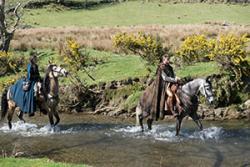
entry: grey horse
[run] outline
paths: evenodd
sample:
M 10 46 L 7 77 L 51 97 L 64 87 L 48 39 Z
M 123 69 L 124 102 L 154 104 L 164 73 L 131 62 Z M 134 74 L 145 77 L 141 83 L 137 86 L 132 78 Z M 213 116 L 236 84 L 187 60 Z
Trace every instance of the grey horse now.
M 191 81 L 185 84 L 180 88 L 178 89 L 177 93 L 180 99 L 183 110 L 179 113 L 181 114 L 176 117 L 176 135 L 179 135 L 179 133 L 181 126 L 182 121 L 185 116 L 190 116 L 202 131 L 203 127 L 196 111 L 197 111 L 199 103 L 198 99 L 198 95 L 199 91 L 202 95 L 204 95 L 207 101 L 208 101 L 211 105 L 214 100 L 211 83 L 210 84 L 209 78 L 205 79 L 199 78 Z M 153 120 L 152 119 L 152 114 L 155 114 L 153 113 L 145 113 L 145 111 L 142 111 L 142 107 L 140 103 L 139 102 L 136 108 L 136 124 L 141 126 L 142 131 L 144 130 L 143 125 L 143 118 L 148 117 L 149 117 L 147 122 L 148 124 L 148 128 L 151 129 Z M 173 114 L 169 111 L 165 111 L 166 116 L 167 115 L 171 115 Z

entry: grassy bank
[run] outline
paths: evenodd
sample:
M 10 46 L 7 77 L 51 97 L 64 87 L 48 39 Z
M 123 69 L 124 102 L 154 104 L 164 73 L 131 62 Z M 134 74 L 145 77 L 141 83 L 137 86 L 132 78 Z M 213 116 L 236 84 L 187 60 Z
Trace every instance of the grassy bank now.
M 138 56 L 134 55 L 122 55 L 109 52 L 93 50 L 94 49 L 88 49 L 87 52 L 89 55 L 90 59 L 94 59 L 100 61 L 101 63 L 94 65 L 90 65 L 87 69 L 90 75 L 96 79 L 95 81 L 91 80 L 84 71 L 78 71 L 80 78 L 88 84 L 96 84 L 100 82 L 109 82 L 115 80 L 115 81 L 126 79 L 130 77 L 132 78 L 137 77 L 142 77 L 148 75 L 148 72 L 145 65 L 145 61 Z M 210 62 L 206 63 L 197 63 L 191 66 L 184 66 L 175 70 L 178 76 L 183 77 L 191 76 L 194 77 L 204 77 L 208 75 L 218 73 L 219 71 L 217 64 L 214 62 Z M 43 76 L 46 69 L 49 59 L 53 59 L 56 64 L 65 65 L 61 58 L 56 51 L 49 50 L 45 49 L 46 50 L 36 50 L 39 54 L 39 68 Z M 25 69 L 22 69 L 22 72 L 15 75 L 0 77 L 0 84 L 11 78 L 19 78 L 26 75 Z M 26 57 L 30 56 L 28 51 L 26 52 L 15 52 L 16 55 L 21 55 Z M 67 79 L 62 81 L 68 83 Z
M 37 159 L 19 158 L 0 158 L 0 166 L 3 167 L 87 167 L 87 165 L 78 165 L 62 163 L 54 162 L 50 160 L 46 159 Z
M 219 4 L 214 5 L 197 3 L 198 4 L 161 4 L 153 2 L 151 3 L 143 3 L 140 1 L 134 1 L 128 2 L 107 5 L 89 9 L 70 10 L 62 9 L 58 10 L 56 6 L 39 9 L 33 9 L 24 11 L 24 15 L 23 19 L 26 24 L 36 27 L 47 27 L 70 26 L 121 26 L 136 25 L 159 24 L 165 25 L 168 24 L 199 24 L 207 22 L 222 22 L 242 24 L 249 24 L 250 10 L 250 6 Z

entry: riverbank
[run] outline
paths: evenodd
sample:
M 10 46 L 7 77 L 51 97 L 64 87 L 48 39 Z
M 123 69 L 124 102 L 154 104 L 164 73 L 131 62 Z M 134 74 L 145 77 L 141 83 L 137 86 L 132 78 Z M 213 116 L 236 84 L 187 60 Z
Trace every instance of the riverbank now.
M 136 115 L 135 111 L 140 97 L 145 89 L 152 80 L 151 78 L 145 77 L 140 78 L 136 77 L 118 81 L 102 82 L 97 85 L 91 85 L 88 90 L 80 90 L 70 86 L 64 87 L 60 90 L 60 97 L 61 101 L 59 104 L 59 111 L 65 113 L 85 113 L 93 115 L 105 115 L 103 116 L 118 118 L 116 117 L 125 118 L 132 118 Z M 213 105 L 209 106 L 203 96 L 199 95 L 199 107 L 197 111 L 198 115 L 200 115 L 200 119 L 213 121 L 214 120 L 236 120 L 243 119 L 250 120 L 250 101 L 248 98 L 248 93 L 246 92 L 246 96 L 241 98 L 241 102 L 240 102 L 223 107 Z M 168 120 L 176 120 L 171 116 L 166 116 L 165 119 Z M 183 81 L 187 82 L 187 80 L 192 78 L 183 78 Z M 190 119 L 187 116 L 186 119 Z M 216 104 L 216 101 L 213 103 Z

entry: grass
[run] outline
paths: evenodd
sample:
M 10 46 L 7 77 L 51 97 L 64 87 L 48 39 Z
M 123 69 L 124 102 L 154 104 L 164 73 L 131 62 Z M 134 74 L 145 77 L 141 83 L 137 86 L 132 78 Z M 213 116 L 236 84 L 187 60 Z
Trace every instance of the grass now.
M 120 26 L 137 25 L 160 24 L 164 25 L 169 24 L 198 24 L 206 22 L 225 22 L 241 24 L 250 24 L 250 5 L 243 6 L 241 5 L 213 4 L 204 4 L 200 3 L 192 4 L 165 4 L 157 5 L 160 3 L 143 3 L 140 1 L 134 1 L 130 2 L 126 2 L 113 5 L 111 4 L 100 7 L 88 9 L 70 10 L 57 11 L 50 8 L 34 9 L 25 10 L 23 19 L 25 23 L 37 27 L 47 27 L 70 26 Z
M 90 73 L 96 80 L 95 82 L 103 82 L 115 80 L 119 80 L 126 79 L 129 77 L 141 77 L 146 75 L 147 73 L 146 66 L 145 68 L 144 63 L 139 56 L 129 55 L 120 55 L 107 52 L 100 51 L 96 51 L 92 50 L 90 53 L 90 56 L 95 57 L 103 57 L 105 62 L 105 63 L 96 66 L 93 70 L 89 69 Z M 87 82 L 93 82 L 87 77 L 85 73 L 80 72 L 80 76 L 81 75 L 83 79 L 87 80 Z
M 205 62 L 201 62 L 193 65 L 188 66 L 184 66 L 184 67 L 176 71 L 177 76 L 182 77 L 192 76 L 193 77 L 202 77 L 207 76 L 212 74 L 216 74 L 219 73 L 219 68 L 216 62 L 211 62 L 203 63 Z
M 1 167 L 34 167 L 88 167 L 85 165 L 78 165 L 62 163 L 57 163 L 47 159 L 37 159 L 19 158 L 0 158 L 0 163 Z
M 145 61 L 138 56 L 134 55 L 122 55 L 109 52 L 93 50 L 92 49 L 88 49 L 89 56 L 92 58 L 98 59 L 103 61 L 103 63 L 98 64 L 95 66 L 90 66 L 87 70 L 91 76 L 95 77 L 95 81 L 91 80 L 84 71 L 78 71 L 79 76 L 83 80 L 88 84 L 95 84 L 101 82 L 109 82 L 115 80 L 117 81 L 129 78 L 130 76 L 131 78 L 138 77 L 142 77 L 148 75 L 148 72 L 145 65 Z M 177 76 L 184 77 L 190 76 L 195 77 L 202 77 L 207 76 L 211 74 L 215 74 L 219 72 L 219 69 L 216 62 L 210 62 L 206 63 L 200 62 L 202 63 L 197 63 L 193 65 L 183 67 L 179 69 L 176 69 Z M 56 52 L 48 50 L 42 50 L 40 60 L 40 68 L 45 69 L 48 63 L 48 59 L 54 57 L 55 63 L 64 65 L 64 63 L 61 59 Z
M 84 71 L 77 71 L 81 79 L 88 84 L 96 84 L 100 82 L 109 82 L 115 80 L 117 81 L 126 79 L 130 77 L 133 78 L 147 76 L 148 72 L 145 65 L 145 61 L 138 56 L 132 55 L 123 55 L 115 54 L 110 52 L 98 51 L 90 49 L 92 50 L 88 50 L 89 56 L 93 58 L 97 58 L 103 61 L 103 63 L 98 64 L 95 66 L 90 66 L 87 70 L 91 76 L 92 76 L 97 80 L 93 81 L 91 80 Z M 179 69 L 176 69 L 177 76 L 182 77 L 190 76 L 195 77 L 204 77 L 211 74 L 218 73 L 218 65 L 214 62 L 209 62 L 207 63 L 197 63 L 191 66 L 185 66 Z M 48 64 L 48 60 L 54 58 L 55 63 L 59 64 L 64 65 L 64 63 L 60 57 L 58 56 L 57 52 L 49 50 L 37 50 L 40 54 L 39 61 L 39 67 L 41 75 L 43 76 L 45 71 Z M 22 72 L 21 74 L 0 77 L 0 85 L 6 81 L 17 76 L 22 76 L 26 75 L 26 72 Z M 67 84 L 70 82 L 66 79 L 62 79 L 63 83 Z M 20 53 L 19 54 L 24 56 L 28 56 L 28 52 Z
M 94 82 L 88 77 L 84 71 L 79 71 L 78 73 L 83 80 L 90 84 L 93 83 L 103 82 L 107 82 L 115 80 L 121 80 L 126 79 L 130 77 L 134 78 L 135 77 L 140 77 L 147 76 L 148 72 L 145 65 L 145 61 L 138 56 L 134 55 L 126 55 L 116 54 L 111 52 L 99 51 L 91 49 L 87 50 L 90 58 L 94 58 L 97 59 L 102 60 L 103 63 L 97 64 L 98 65 L 88 67 L 88 71 L 90 75 L 94 77 L 97 80 Z M 194 77 L 201 77 L 220 72 L 219 71 L 216 62 L 211 62 L 205 63 L 197 63 L 193 65 L 183 67 L 179 69 L 176 69 L 176 74 L 181 77 L 191 76 Z M 42 73 L 46 69 L 49 59 L 54 59 L 55 63 L 59 64 L 64 65 L 64 63 L 60 57 L 59 57 L 57 52 L 50 50 L 39 50 L 36 52 L 40 53 L 39 62 L 39 67 Z M 28 56 L 27 52 L 25 52 L 21 55 Z

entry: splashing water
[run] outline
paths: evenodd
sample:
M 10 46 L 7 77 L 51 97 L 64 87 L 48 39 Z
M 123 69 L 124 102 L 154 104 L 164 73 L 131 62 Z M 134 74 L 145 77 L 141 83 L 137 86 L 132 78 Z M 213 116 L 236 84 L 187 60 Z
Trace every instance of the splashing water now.
M 119 125 L 114 127 L 108 128 L 104 128 L 104 134 L 110 136 L 118 134 L 124 137 L 130 137 L 138 139 L 149 139 L 161 141 L 173 142 L 177 142 L 185 140 L 196 139 L 204 141 L 207 140 L 213 140 L 217 141 L 221 138 L 224 132 L 221 127 L 211 127 L 207 128 L 202 131 L 195 131 L 188 129 L 182 129 L 179 136 L 175 136 L 175 125 L 153 125 L 152 131 L 146 130 L 142 133 L 140 126 L 123 126 Z M 48 125 L 40 127 L 38 125 L 30 123 L 24 123 L 21 121 L 12 124 L 12 129 L 10 130 L 7 124 L 0 128 L 0 132 L 8 133 L 19 134 L 25 137 L 34 136 L 45 136 L 63 134 L 69 134 L 78 133 L 82 131 L 93 131 L 101 129 L 100 125 L 88 126 L 76 126 L 72 127 L 64 128 L 60 126 L 52 127 Z
M 195 132 L 194 131 L 193 135 L 190 135 L 189 138 L 192 139 L 200 139 L 204 141 L 204 140 L 208 140 L 210 139 L 215 140 L 219 140 L 221 136 L 222 136 L 224 132 L 222 128 L 220 127 L 211 127 L 206 129 L 205 129 L 201 131 Z
M 15 123 L 12 123 L 12 129 L 10 130 L 7 124 L 4 124 L 4 126 L 0 128 L 0 132 L 8 133 L 12 133 L 19 134 L 25 137 L 36 136 L 46 136 L 54 134 L 65 134 L 72 133 L 72 129 L 64 130 L 62 132 L 58 126 L 54 127 L 52 127 L 49 125 L 44 126 L 42 127 L 38 127 L 38 125 L 30 123 L 24 123 L 21 121 L 19 121 Z
M 143 139 L 148 138 L 161 141 L 173 142 L 186 140 L 193 139 L 198 139 L 203 141 L 208 140 L 219 140 L 221 136 L 222 136 L 224 132 L 222 128 L 220 127 L 213 127 L 207 128 L 202 131 L 195 131 L 185 130 L 185 129 L 180 132 L 180 136 L 176 136 L 175 133 L 175 125 L 154 125 L 151 131 L 148 130 L 142 133 L 140 127 L 136 126 L 129 126 L 121 128 L 116 128 L 112 130 L 117 133 L 121 133 L 123 137 L 128 137 L 139 138 Z

